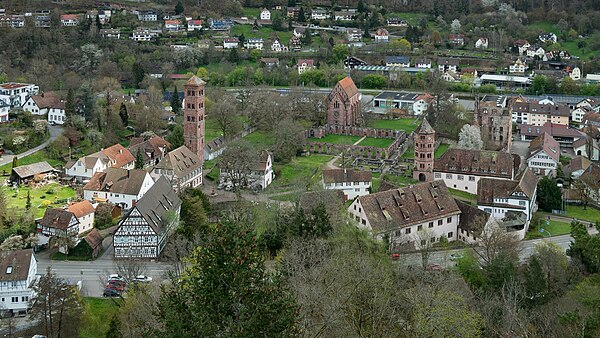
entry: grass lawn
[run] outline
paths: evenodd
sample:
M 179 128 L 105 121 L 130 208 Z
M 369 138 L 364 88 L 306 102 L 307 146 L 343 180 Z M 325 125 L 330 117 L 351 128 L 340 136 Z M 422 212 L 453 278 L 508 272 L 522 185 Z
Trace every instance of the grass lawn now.
M 530 231 L 526 234 L 526 239 L 530 239 L 547 237 L 561 235 L 570 233 L 571 229 L 570 223 L 562 222 L 551 220 L 550 221 L 546 220 L 542 220 L 538 228 L 536 224 L 536 230 Z M 541 229 L 544 229 L 544 232 L 540 232 Z M 545 224 L 546 221 L 549 224 Z
M 275 196 L 269 197 L 269 199 L 279 201 L 291 202 L 295 202 L 298 201 L 299 197 L 300 197 L 301 193 L 295 192 L 293 193 L 283 194 Z
M 437 159 L 441 157 L 447 151 L 449 147 L 449 144 L 445 144 L 441 143 L 435 151 L 434 154 L 434 158 Z M 414 154 L 413 155 L 414 157 Z
M 367 137 L 357 145 L 362 146 L 372 146 L 380 148 L 388 148 L 394 141 L 393 139 L 375 138 L 369 137 Z
M 244 137 L 244 139 L 252 145 L 258 150 L 262 150 L 270 148 L 274 143 L 273 136 L 260 131 L 256 131 L 252 133 L 251 133 Z
M 31 164 L 43 161 L 47 161 L 50 165 L 54 167 L 64 165 L 64 162 L 59 160 L 51 159 L 44 150 L 42 150 L 28 156 L 22 158 L 18 160 L 18 165 L 24 165 Z M 12 170 L 12 163 L 9 163 L 0 167 L 0 173 L 4 171 L 9 172 Z
M 248 19 L 252 19 L 259 18 L 260 16 L 260 12 L 263 10 L 260 8 L 254 8 L 244 7 L 243 10 L 243 16 L 248 17 Z
M 100 298 L 84 297 L 83 300 L 85 308 L 86 318 L 85 325 L 82 325 L 82 328 L 80 332 L 80 337 L 85 338 L 89 338 L 104 337 L 109 328 L 109 324 L 112 318 L 118 311 L 118 306 L 121 302 L 120 300 L 108 298 Z
M 399 130 L 404 130 L 408 135 L 418 127 L 418 120 L 413 118 L 401 118 L 403 119 L 389 120 L 382 119 L 380 120 L 373 120 L 369 122 L 368 127 L 376 128 L 380 129 Z
M 547 21 L 540 21 L 542 22 L 537 22 L 528 24 L 527 27 L 530 30 L 539 30 L 545 32 L 552 32 L 558 35 L 559 31 L 554 28 L 554 26 L 551 22 Z
M 451 188 L 448 188 L 449 191 L 451 195 L 460 200 L 471 203 L 473 205 L 477 203 L 477 195 L 468 193 L 463 191 Z
M 362 138 L 359 136 L 353 136 L 339 135 L 329 134 L 322 138 L 310 138 L 306 140 L 309 142 L 315 142 L 326 143 L 346 145 L 351 145 L 355 143 Z
M 412 145 L 403 153 L 402 158 L 407 159 L 414 159 L 414 145 Z
M 298 157 L 294 158 L 290 163 L 284 164 L 275 164 L 275 171 L 278 175 L 268 189 L 300 184 L 304 185 L 308 183 L 313 183 L 320 180 L 320 176 L 321 168 L 329 161 L 333 158 L 333 156 L 327 155 L 316 155 Z
M 581 220 L 586 220 L 592 222 L 600 221 L 600 212 L 599 210 L 589 206 L 584 210 L 583 206 L 573 205 L 567 205 L 566 210 L 566 217 L 570 217 L 575 218 Z
M 205 130 L 205 142 L 207 143 L 221 136 L 222 136 L 222 132 L 218 125 L 217 121 L 213 119 L 208 118 L 206 119 Z
M 34 212 L 34 217 L 43 217 L 45 210 L 48 206 L 58 207 L 66 204 L 68 199 L 71 199 L 75 197 L 76 193 L 74 189 L 54 183 L 37 188 L 31 188 L 24 186 L 17 188 L 6 187 L 4 186 L 0 188 L 5 192 L 8 208 L 25 209 L 26 205 L 28 191 L 30 193 L 31 203 L 31 207 Z M 54 193 L 47 194 L 50 190 Z

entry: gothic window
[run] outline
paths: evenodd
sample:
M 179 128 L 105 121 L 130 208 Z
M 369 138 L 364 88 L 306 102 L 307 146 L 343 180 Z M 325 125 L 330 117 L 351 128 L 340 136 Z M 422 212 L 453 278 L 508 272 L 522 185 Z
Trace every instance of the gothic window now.
M 339 101 L 335 101 L 334 104 L 334 108 L 339 108 L 339 105 L 340 107 Z
M 428 153 L 427 156 L 428 159 L 432 158 L 431 157 L 431 153 Z
M 191 109 L 195 109 L 195 105 L 192 103 L 191 105 Z

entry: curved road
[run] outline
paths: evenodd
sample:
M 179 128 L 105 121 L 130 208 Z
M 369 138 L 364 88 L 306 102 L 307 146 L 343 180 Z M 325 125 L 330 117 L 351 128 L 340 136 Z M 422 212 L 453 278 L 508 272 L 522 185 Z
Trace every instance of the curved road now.
M 16 155 L 18 159 L 28 156 L 46 148 L 49 144 L 64 132 L 64 129 L 60 126 L 48 126 L 50 137 L 47 141 L 34 148 L 28 150 L 22 153 Z M 0 158 L 0 166 L 7 164 L 12 162 L 15 155 L 2 155 Z

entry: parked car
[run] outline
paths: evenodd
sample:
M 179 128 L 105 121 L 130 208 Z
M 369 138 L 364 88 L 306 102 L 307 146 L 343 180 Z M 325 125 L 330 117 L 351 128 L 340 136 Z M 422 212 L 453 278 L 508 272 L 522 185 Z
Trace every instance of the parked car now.
M 106 288 L 114 289 L 115 290 L 120 291 L 124 291 L 127 285 L 124 281 L 112 280 L 107 283 Z
M 135 277 L 134 282 L 150 282 L 152 281 L 152 277 L 146 276 L 144 275 L 140 275 Z
M 122 281 L 126 281 L 124 277 L 123 277 L 118 274 L 111 274 L 110 276 L 109 274 L 108 282 L 115 280 Z
M 116 297 L 120 296 L 120 292 L 114 289 L 109 288 L 105 288 L 103 292 L 103 297 Z

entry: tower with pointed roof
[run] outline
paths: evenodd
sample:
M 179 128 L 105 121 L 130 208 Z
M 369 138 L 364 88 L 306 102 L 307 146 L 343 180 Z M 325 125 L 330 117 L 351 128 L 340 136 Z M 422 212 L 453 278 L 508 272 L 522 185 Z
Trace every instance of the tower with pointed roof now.
M 201 163 L 204 159 L 205 113 L 205 87 L 206 83 L 198 77 L 194 75 L 188 80 L 184 86 L 184 95 L 185 99 L 184 114 L 184 145 L 200 158 Z
M 357 126 L 360 122 L 360 94 L 356 86 L 351 78 L 348 76 L 338 82 L 329 95 L 327 99 L 327 123 L 331 125 L 352 126 Z
M 414 161 L 413 178 L 416 180 L 428 182 L 433 181 L 434 156 L 435 148 L 435 131 L 424 117 L 421 124 L 414 133 Z

